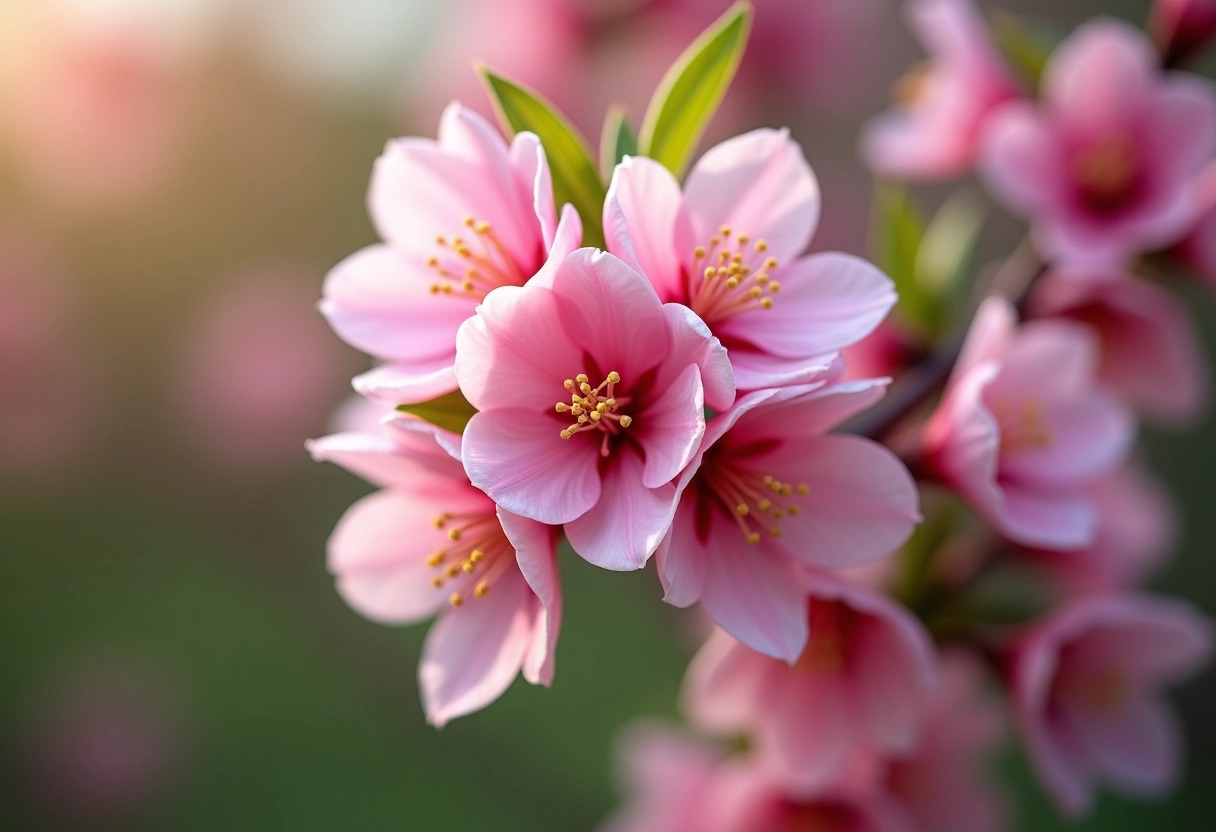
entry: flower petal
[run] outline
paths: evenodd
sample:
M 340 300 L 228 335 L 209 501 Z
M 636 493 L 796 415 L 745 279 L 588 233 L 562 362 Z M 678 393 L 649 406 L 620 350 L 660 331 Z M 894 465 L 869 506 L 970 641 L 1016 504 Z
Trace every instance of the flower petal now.
M 685 185 L 685 201 L 692 218 L 695 239 L 703 246 L 726 225 L 733 231 L 767 243 L 769 255 L 786 264 L 805 250 L 818 224 L 821 198 L 818 183 L 798 144 L 790 138 L 788 130 L 758 129 L 727 140 L 707 151 L 692 168 Z
M 639 417 L 645 421 L 637 428 L 645 455 L 645 464 L 641 479 L 642 485 L 648 488 L 656 488 L 673 481 L 689 463 L 696 452 L 705 433 L 704 396 L 699 369 L 696 365 L 688 365 L 681 374 L 652 401 Z M 628 430 L 635 430 L 632 424 Z
M 379 402 L 390 404 L 413 404 L 426 402 L 457 389 L 457 380 L 451 356 L 443 356 L 426 362 L 394 363 L 383 365 L 354 378 L 352 384 L 359 394 Z
M 660 368 L 654 385 L 661 389 L 672 383 L 688 364 L 696 364 L 700 370 L 706 406 L 721 411 L 730 407 L 735 398 L 735 382 L 730 356 L 717 338 L 713 336 L 704 321 L 686 306 L 676 303 L 668 303 L 663 306 L 663 314 L 671 333 L 672 341 L 667 360 Z
M 691 258 L 694 245 L 691 224 L 686 212 L 679 184 L 669 171 L 658 163 L 648 158 L 627 156 L 615 169 L 604 203 L 603 220 L 608 249 L 645 276 L 663 301 L 681 300 L 684 295 L 684 260 Z
M 515 550 L 520 571 L 539 602 L 529 649 L 524 661 L 523 672 L 525 679 L 531 683 L 548 686 L 552 683 L 555 667 L 555 652 L 562 619 L 562 595 L 556 559 L 555 528 L 515 515 L 499 507 L 497 515 L 505 533 Z

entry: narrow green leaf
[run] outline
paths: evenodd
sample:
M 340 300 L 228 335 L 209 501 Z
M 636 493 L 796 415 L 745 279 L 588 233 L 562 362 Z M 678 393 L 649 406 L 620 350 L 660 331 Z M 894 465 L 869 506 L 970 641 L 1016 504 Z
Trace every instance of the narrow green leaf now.
M 1011 66 L 1024 77 L 1032 91 L 1037 89 L 1048 59 L 1054 49 L 1056 39 L 1049 36 L 1042 31 L 1033 28 L 1017 15 L 1001 9 L 991 9 L 988 14 L 992 36 Z
M 602 178 L 605 183 L 610 183 L 616 165 L 627 155 L 638 155 L 637 142 L 629 126 L 624 108 L 615 105 L 607 112 L 600 144 L 600 162 Z
M 642 125 L 639 143 L 640 153 L 660 162 L 678 177 L 683 174 L 707 125 L 719 106 L 738 68 L 750 31 L 752 8 L 749 2 L 737 2 L 685 50 L 666 73 L 650 102 Z
M 487 88 L 504 130 L 511 134 L 526 131 L 535 132 L 544 147 L 552 174 L 555 202 L 559 206 L 569 202 L 578 210 L 583 224 L 583 241 L 585 245 L 604 247 L 602 228 L 602 209 L 605 190 L 587 142 L 554 106 L 536 93 L 495 73 L 482 65 L 478 70 Z
M 398 405 L 396 409 L 401 412 L 416 416 L 428 422 L 456 433 L 462 433 L 468 422 L 476 411 L 459 390 L 456 390 L 432 400 L 420 404 Z
M 899 297 L 898 308 L 905 320 L 919 326 L 923 320 L 923 299 L 916 278 L 916 263 L 925 229 L 925 222 L 904 188 L 895 186 L 880 186 L 875 195 L 872 243 L 875 259 L 893 281 Z
M 951 196 L 942 206 L 924 231 L 915 262 L 915 281 L 922 299 L 925 323 L 933 335 L 940 335 L 949 329 L 967 296 L 975 253 L 987 215 L 983 206 L 969 192 L 961 191 Z

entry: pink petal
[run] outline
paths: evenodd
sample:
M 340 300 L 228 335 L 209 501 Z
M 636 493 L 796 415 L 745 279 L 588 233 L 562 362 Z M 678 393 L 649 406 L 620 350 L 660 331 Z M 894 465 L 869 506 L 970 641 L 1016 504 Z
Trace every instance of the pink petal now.
M 400 445 L 386 434 L 342 433 L 308 441 L 306 445 L 314 460 L 334 462 L 375 485 L 383 487 L 410 484 L 426 473 L 435 473 L 459 480 L 463 477 L 463 471 L 458 461 L 451 459 L 430 436 L 428 450 L 421 442 L 408 453 L 403 453 Z
M 1033 399 L 1041 401 L 1054 398 L 1077 398 L 1091 387 L 1099 365 L 1100 344 L 1093 331 L 1072 321 L 1052 319 L 1031 321 L 1023 326 L 1002 357 L 1001 372 L 984 397 L 986 401 Z
M 1084 547 L 1092 541 L 1096 530 L 1097 518 L 1094 506 L 1085 499 L 1064 496 L 1006 485 L 1003 489 L 1003 504 L 997 521 L 1001 531 L 1012 540 L 1027 546 L 1065 551 Z
M 599 567 L 616 571 L 627 571 L 643 568 L 667 533 L 674 515 L 676 500 L 675 486 L 668 483 L 656 488 L 644 486 L 644 469 L 642 459 L 628 447 L 618 447 L 602 472 L 599 501 L 575 520 L 566 523 L 565 530 L 572 547 L 584 559 Z
M 664 601 L 674 606 L 684 608 L 696 603 L 700 598 L 706 581 L 707 565 L 694 546 L 672 544 L 678 541 L 692 541 L 696 539 L 695 512 L 690 501 L 678 504 L 670 531 L 655 552 L 656 565 L 664 592 Z
M 553 234 L 547 259 L 538 271 L 527 281 L 527 285 L 551 289 L 557 270 L 568 256 L 582 245 L 582 223 L 577 211 L 570 203 L 562 207 L 559 224 Z
M 457 381 L 452 356 L 444 356 L 424 362 L 402 362 L 387 364 L 355 377 L 352 383 L 355 390 L 360 394 L 376 401 L 391 404 L 413 404 L 426 402 L 457 389 Z
M 552 186 L 552 179 L 545 152 L 537 136 L 530 132 L 520 132 L 513 138 L 510 149 L 510 163 L 526 193 L 531 195 L 534 210 L 539 221 L 545 249 L 552 249 L 556 231 L 557 215 Z
M 657 488 L 674 480 L 693 458 L 705 433 L 704 398 L 699 367 L 689 364 L 670 386 L 666 387 L 641 415 L 644 422 L 637 428 L 645 455 L 645 464 L 641 479 L 642 485 L 648 488 Z
M 682 304 L 668 303 L 663 306 L 663 314 L 671 333 L 671 346 L 666 360 L 660 368 L 654 384 L 661 389 L 674 382 L 687 365 L 696 364 L 700 370 L 706 406 L 721 411 L 730 407 L 735 398 L 735 377 L 727 351 L 700 318 L 690 309 Z
M 1116 400 L 1100 391 L 1093 391 L 1088 398 L 1065 401 L 1047 401 L 1042 404 L 1043 428 L 1048 438 L 1047 445 L 1012 449 L 1003 453 L 1000 464 L 1001 477 L 1023 484 L 1049 487 L 1066 487 L 1085 483 L 1118 467 L 1126 458 L 1134 438 L 1134 425 L 1129 413 Z
M 507 511 L 540 522 L 554 525 L 572 521 L 592 508 L 600 498 L 601 486 L 597 468 L 598 444 L 580 435 L 564 441 L 560 436 L 561 422 L 528 411 L 508 409 L 478 412 L 466 426 L 463 443 L 463 462 L 470 481 Z
M 781 263 L 787 263 L 805 250 L 817 226 L 820 209 L 820 193 L 818 183 L 798 144 L 789 138 L 788 130 L 759 129 L 727 140 L 706 152 L 692 168 L 685 185 L 685 202 L 692 216 L 695 237 L 702 246 L 725 225 L 735 233 L 767 241 L 769 254 Z
M 461 325 L 456 337 L 456 375 L 461 391 L 474 407 L 483 411 L 498 408 L 525 408 L 535 414 L 552 412 L 557 401 L 567 399 L 569 394 L 562 386 L 563 380 L 582 372 L 580 357 L 559 324 L 559 300 L 551 290 L 529 285 L 524 287 L 500 287 L 486 296 L 476 315 Z
M 820 253 L 795 261 L 776 272 L 782 286 L 772 308 L 744 312 L 725 318 L 720 327 L 722 337 L 744 341 L 763 351 L 790 358 L 806 358 L 840 350 L 865 338 L 883 319 L 897 300 L 891 280 L 874 266 L 861 258 L 839 253 Z
M 798 792 L 813 792 L 821 790 L 839 777 L 845 761 L 857 738 L 852 697 L 842 677 L 837 674 L 789 672 L 775 691 L 768 711 L 760 727 L 762 747 L 772 749 L 784 779 Z
M 688 720 L 701 730 L 724 735 L 747 733 L 767 703 L 769 694 L 785 667 L 774 660 L 751 651 L 720 629 L 715 629 L 691 662 L 684 679 L 681 694 L 681 709 Z
M 1167 166 L 1173 175 L 1183 180 L 1191 178 L 1216 152 L 1216 90 L 1211 83 L 1196 76 L 1178 74 L 1169 76 L 1155 91 L 1143 124 L 1149 135 L 1149 151 L 1157 163 Z
M 561 626 L 562 610 L 562 596 L 556 556 L 554 528 L 510 513 L 499 507 L 497 515 L 504 532 L 515 550 L 520 571 L 539 603 L 529 648 L 523 664 L 523 675 L 529 683 L 549 686 L 552 682 L 555 670 L 555 649 Z
M 981 363 L 1002 360 L 1016 340 L 1017 328 L 1017 314 L 1012 305 L 1004 298 L 993 296 L 981 303 L 970 325 L 961 351 L 951 376 L 951 385 Z
M 892 752 L 910 752 L 917 738 L 926 704 L 927 678 L 931 679 L 934 650 L 920 623 L 894 604 L 884 604 L 886 617 L 865 617 L 855 642 L 853 672 L 855 689 L 868 734 L 881 747 Z
M 917 487 L 902 462 L 887 449 L 862 437 L 834 435 L 786 441 L 765 458 L 756 458 L 754 470 L 768 472 L 782 481 L 809 486 L 809 495 L 790 499 L 802 509 L 798 516 L 788 515 L 781 520 L 783 535 L 773 542 L 791 557 L 813 565 L 831 568 L 845 568 L 870 562 L 887 555 L 907 540 L 919 519 Z
M 753 391 L 797 385 L 804 385 L 830 378 L 836 365 L 836 353 L 806 358 L 784 358 L 752 350 L 736 349 L 729 352 L 736 385 L 739 391 Z
M 615 168 L 604 204 L 604 230 L 609 250 L 648 278 L 663 301 L 681 300 L 685 292 L 683 264 L 692 254 L 694 246 L 691 224 L 686 213 L 679 184 L 667 169 L 651 159 L 640 157 L 627 157 Z
M 350 606 L 368 618 L 387 623 L 411 623 L 431 616 L 447 603 L 447 593 L 436 590 L 430 582 L 436 571 L 426 563 L 427 557 L 446 542 L 446 537 L 433 529 L 432 518 L 445 511 L 486 510 L 485 501 L 469 488 L 441 480 L 425 482 L 426 490 L 384 491 L 363 498 L 349 508 L 337 525 L 328 543 L 330 571 L 336 575 L 339 592 Z
M 590 369 L 579 365 L 586 355 L 598 362 L 602 374 L 616 370 L 623 377 L 622 388 L 627 389 L 643 373 L 660 363 L 670 348 L 670 337 L 659 301 L 650 282 L 618 258 L 605 252 L 584 247 L 566 258 L 553 276 L 553 292 L 558 301 L 559 317 L 568 345 L 564 352 L 571 362 L 570 376 Z
M 453 342 L 457 328 L 476 309 L 473 300 L 459 294 L 431 293 L 434 275 L 421 260 L 384 245 L 373 245 L 359 251 L 339 263 L 327 276 L 320 309 L 339 336 L 353 346 L 379 357 L 413 362 L 445 357 L 450 361 L 454 352 Z
M 945 398 L 928 422 L 925 433 L 925 449 L 931 463 L 950 485 L 954 487 L 982 513 L 991 520 L 999 514 L 1002 498 L 996 482 L 1000 447 L 1000 431 L 995 419 L 982 401 L 983 392 L 999 372 L 999 366 L 993 363 L 975 365 L 957 381 L 952 381 Z
M 758 652 L 793 663 L 800 656 L 807 641 L 806 594 L 793 577 L 791 565 L 761 546 L 740 545 L 737 529 L 723 522 L 719 528 L 712 529 L 702 545 L 706 568 L 706 580 L 701 599 L 704 608 L 717 624 L 737 639 Z
M 1182 740 L 1180 729 L 1174 716 L 1165 703 L 1145 696 L 1132 697 L 1120 706 L 1107 710 L 1076 705 L 1068 707 L 1067 717 L 1096 769 L 1096 773 L 1121 791 L 1142 797 L 1161 797 L 1178 781 Z
M 1151 44 L 1143 34 L 1129 25 L 1109 19 L 1100 19 L 1079 27 L 1055 52 L 1046 66 L 1042 86 L 1047 104 L 1055 116 L 1075 130 L 1099 131 L 1111 127 L 1122 127 L 1135 117 L 1156 81 L 1158 59 Z
M 429 723 L 441 728 L 452 719 L 484 708 L 504 693 L 519 672 L 529 645 L 532 620 L 529 611 L 530 590 L 517 572 L 509 569 L 483 598 L 469 600 L 459 608 L 449 608 L 428 632 L 419 669 L 419 682 Z
M 1004 105 L 992 115 L 983 135 L 979 160 L 980 171 L 991 189 L 1012 208 L 1023 213 L 1037 210 L 1044 206 L 1059 204 L 1065 197 L 1063 184 L 1066 180 L 1057 140 L 1051 128 L 1031 103 L 1019 101 Z
M 748 444 L 758 438 L 782 437 L 802 439 L 820 436 L 873 405 L 883 397 L 888 383 L 888 379 L 865 379 L 827 384 L 803 385 L 753 393 L 742 399 L 730 413 L 738 427 L 732 434 L 732 443 Z

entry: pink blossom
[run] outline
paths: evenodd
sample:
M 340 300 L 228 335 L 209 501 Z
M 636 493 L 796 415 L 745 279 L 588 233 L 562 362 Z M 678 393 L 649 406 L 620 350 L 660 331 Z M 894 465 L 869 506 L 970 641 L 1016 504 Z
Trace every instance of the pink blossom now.
M 983 668 L 968 654 L 956 650 L 940 655 L 940 683 L 928 701 L 919 742 L 912 754 L 888 760 L 884 777 L 886 791 L 907 806 L 923 832 L 999 832 L 1009 827 L 1009 808 L 1004 794 L 993 782 L 987 766 L 1005 736 L 1005 713 L 998 700 L 985 690 Z
M 1019 328 L 1012 305 L 994 296 L 980 306 L 942 400 L 926 426 L 923 439 L 926 465 L 965 497 L 978 512 L 1010 539 L 1023 545 L 1072 550 L 1090 544 L 1098 518 L 1085 489 L 1122 462 L 1133 438 L 1134 424 L 1124 407 L 1095 384 L 1099 355 L 1097 340 L 1087 328 L 1060 320 L 1033 321 Z
M 803 653 L 807 638 L 806 591 L 801 575 L 802 564 L 839 569 L 877 560 L 904 543 L 919 518 L 916 486 L 900 461 L 884 447 L 859 437 L 825 433 L 882 396 L 884 382 L 870 380 L 829 385 L 817 384 L 762 391 L 746 395 L 729 411 L 710 421 L 702 445 L 678 484 L 682 496 L 671 531 L 656 554 L 667 602 L 683 608 L 699 601 L 717 624 L 753 650 L 793 663 Z
M 1099 381 L 1131 405 L 1162 424 L 1185 424 L 1201 414 L 1207 395 L 1207 372 L 1201 347 L 1186 309 L 1168 290 L 1116 271 L 1091 274 L 1055 272 L 1039 283 L 1029 302 L 1032 317 L 1061 317 L 1091 326 L 1101 341 L 1101 356 L 1098 371 Z
M 559 259 L 578 245 L 582 229 L 574 209 L 566 209 L 557 229 L 549 168 L 536 135 L 521 132 L 509 147 L 484 119 L 455 102 L 443 113 L 437 141 L 411 137 L 390 142 L 374 171 L 369 193 L 370 214 L 384 243 L 363 248 L 336 266 L 326 279 L 321 309 L 339 336 L 352 345 L 390 363 L 354 380 L 356 389 L 368 396 L 393 403 L 417 403 L 457 389 L 453 367 L 456 331 L 493 287 L 522 285 L 540 269 L 548 253 Z
M 619 778 L 629 800 L 626 806 L 599 828 L 601 832 L 838 832 L 913 832 L 912 820 L 897 802 L 882 793 L 840 788 L 804 798 L 790 793 L 765 765 L 755 759 L 726 759 L 719 749 L 666 728 L 647 726 L 630 730 L 621 745 Z
M 346 379 L 355 365 L 353 353 L 334 340 L 314 311 L 312 275 L 296 267 L 280 264 L 243 266 L 203 302 L 186 332 L 177 367 L 174 405 L 190 446 L 208 465 L 243 474 L 278 469 L 300 462 L 299 438 L 323 426 L 326 414 L 346 387 Z
M 896 298 L 891 281 L 867 261 L 841 253 L 822 253 L 800 258 L 817 225 L 820 211 L 819 186 L 798 145 L 783 131 L 764 129 L 738 136 L 712 148 L 694 166 L 682 191 L 673 175 L 653 160 L 630 157 L 617 166 L 605 201 L 604 226 L 609 249 L 649 278 L 662 300 L 684 303 L 700 316 L 728 349 L 739 389 L 750 390 L 811 381 L 826 368 L 836 351 L 865 337 L 886 316 Z
M 727 353 L 696 315 L 678 303 L 663 305 L 646 279 L 611 254 L 582 248 L 526 287 L 504 287 L 490 293 L 457 335 L 456 375 L 467 400 L 479 410 L 466 426 L 463 460 L 470 479 L 506 510 L 544 523 L 562 524 L 574 549 L 590 562 L 609 569 L 641 569 L 667 531 L 676 505 L 674 480 L 691 461 L 705 432 L 704 408 L 726 409 L 735 396 Z
M 1198 220 L 1185 238 L 1179 244 L 1177 252 L 1188 266 L 1196 271 L 1210 289 L 1216 290 L 1216 162 L 1210 162 L 1201 173 L 1199 183 L 1201 208 Z
M 1034 237 L 1042 253 L 1056 264 L 1082 267 L 1118 265 L 1137 253 L 1160 249 L 1178 241 L 1195 222 L 1199 209 L 1195 178 L 1216 148 L 1216 97 L 1210 84 L 1194 76 L 1160 72 L 1153 47 L 1139 30 L 1112 20 L 1100 20 L 1081 27 L 1053 54 L 1044 72 L 1042 103 L 1014 102 L 993 115 L 982 149 L 981 168 L 992 191 L 1011 209 L 1030 216 Z
M 366 617 L 388 624 L 411 623 L 439 615 L 426 640 L 418 674 L 428 721 L 440 728 L 451 719 L 479 710 L 499 698 L 520 671 L 530 683 L 549 686 L 554 674 L 554 654 L 562 610 L 556 563 L 554 530 L 496 508 L 491 500 L 470 485 L 459 462 L 460 437 L 411 417 L 389 414 L 380 433 L 339 433 L 308 443 L 314 459 L 335 462 L 384 489 L 356 502 L 340 520 L 329 541 L 329 566 L 345 601 Z
M 1093 541 L 1082 549 L 1065 552 L 1034 550 L 1025 553 L 1036 565 L 1053 578 L 1065 594 L 1090 593 L 1132 588 L 1140 584 L 1164 564 L 1178 537 L 1178 512 L 1165 488 L 1141 467 L 1133 463 L 1100 479 L 1088 492 L 1097 513 L 1097 524 Z
M 802 611 L 810 633 L 803 652 L 791 664 L 751 650 L 720 629 L 715 632 L 693 661 L 685 680 L 682 703 L 690 720 L 701 728 L 727 735 L 748 734 L 790 790 L 801 795 L 820 791 L 839 779 L 846 762 L 859 746 L 870 745 L 891 753 L 908 753 L 914 748 L 928 693 L 935 682 L 936 665 L 932 643 L 916 618 L 882 594 L 826 574 L 808 573 L 801 584 L 809 598 Z
M 916 179 L 940 179 L 965 174 L 974 164 L 982 133 L 993 110 L 1023 92 L 996 46 L 992 42 L 984 20 L 970 0 L 917 0 L 908 6 L 910 24 L 931 54 L 928 67 L 902 80 L 897 90 L 901 99 L 901 107 L 874 120 L 863 135 L 862 153 L 868 165 L 880 175 Z
M 1175 65 L 1200 51 L 1216 37 L 1216 0 L 1156 0 L 1152 12 L 1153 29 L 1168 65 Z
M 1159 694 L 1161 689 L 1184 680 L 1208 662 L 1212 649 L 1211 623 L 1182 602 L 1135 595 L 1086 598 L 1072 603 L 1036 625 L 1017 648 L 1012 667 L 1015 703 L 1022 734 L 1036 774 L 1063 811 L 1073 817 L 1088 813 L 1096 786 L 1103 782 L 1122 792 L 1139 796 L 1160 796 L 1177 780 L 1182 738 L 1171 709 Z

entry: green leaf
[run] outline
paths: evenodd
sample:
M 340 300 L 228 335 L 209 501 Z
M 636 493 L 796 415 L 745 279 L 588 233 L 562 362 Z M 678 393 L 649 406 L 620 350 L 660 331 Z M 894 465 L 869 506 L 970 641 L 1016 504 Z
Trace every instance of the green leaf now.
M 627 155 L 638 155 L 637 142 L 629 126 L 624 108 L 615 106 L 609 109 L 604 125 L 600 146 L 600 162 L 602 178 L 605 183 L 610 183 L 616 165 Z
M 1018 16 L 1002 9 L 990 9 L 988 13 L 992 37 L 1011 66 L 1026 79 L 1032 91 L 1037 89 L 1048 59 L 1054 49 L 1057 40 L 1042 31 L 1033 28 Z
M 719 106 L 737 70 L 750 31 L 752 8 L 749 2 L 737 2 L 685 50 L 666 73 L 650 102 L 642 125 L 639 146 L 641 154 L 660 162 L 678 177 L 682 176 L 707 125 Z
M 432 424 L 457 433 L 462 433 L 469 420 L 477 412 L 460 391 L 456 390 L 424 403 L 396 406 L 398 411 L 416 416 Z
M 894 282 L 899 298 L 898 308 L 905 318 L 914 323 L 922 321 L 922 297 L 916 282 L 916 263 L 925 229 L 925 221 L 904 188 L 895 186 L 880 186 L 876 193 L 872 234 L 872 247 L 878 264 Z
M 504 130 L 511 134 L 526 131 L 535 132 L 544 147 L 552 175 L 555 201 L 558 206 L 569 203 L 577 209 L 583 222 L 583 241 L 585 245 L 604 247 L 602 228 L 602 209 L 605 190 L 587 142 L 554 106 L 536 93 L 495 73 L 482 65 L 477 69 L 486 86 Z
M 942 206 L 924 231 L 915 261 L 915 280 L 925 318 L 922 322 L 934 336 L 939 336 L 949 329 L 967 297 L 975 254 L 987 215 L 983 205 L 968 192 L 960 191 L 951 196 Z

